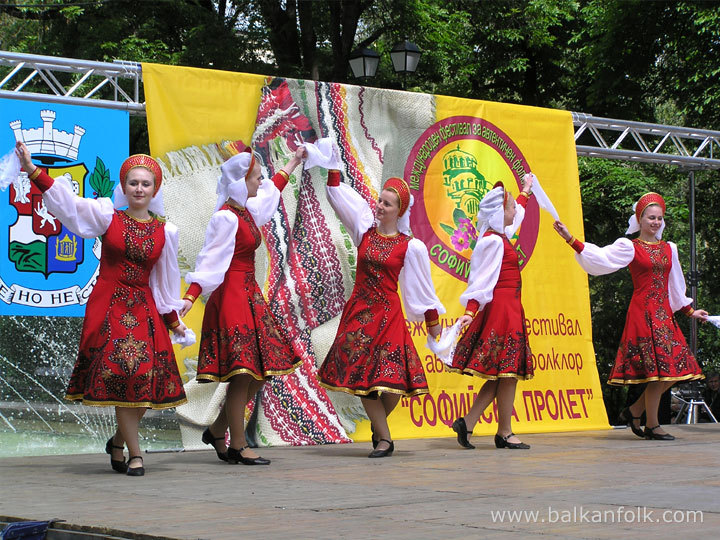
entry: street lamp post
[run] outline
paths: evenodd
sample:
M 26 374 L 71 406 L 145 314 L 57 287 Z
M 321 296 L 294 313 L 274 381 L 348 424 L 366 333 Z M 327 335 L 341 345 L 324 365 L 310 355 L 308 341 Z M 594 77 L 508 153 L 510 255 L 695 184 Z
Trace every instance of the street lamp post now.
M 367 79 L 375 76 L 379 62 L 380 57 L 378 53 L 368 48 L 362 47 L 354 50 L 349 57 L 349 63 L 354 76 L 357 78 Z
M 402 88 L 405 89 L 405 78 L 408 73 L 415 73 L 422 53 L 416 45 L 406 39 L 394 46 L 390 53 L 394 71 L 403 75 L 403 79 Z M 377 52 L 367 48 L 363 47 L 354 50 L 349 57 L 349 61 L 354 77 L 364 79 L 368 79 L 374 77 L 376 73 L 380 58 Z
M 396 73 L 411 73 L 415 72 L 421 55 L 422 54 L 419 48 L 413 43 L 407 40 L 404 40 L 393 47 L 390 53 L 394 69 Z

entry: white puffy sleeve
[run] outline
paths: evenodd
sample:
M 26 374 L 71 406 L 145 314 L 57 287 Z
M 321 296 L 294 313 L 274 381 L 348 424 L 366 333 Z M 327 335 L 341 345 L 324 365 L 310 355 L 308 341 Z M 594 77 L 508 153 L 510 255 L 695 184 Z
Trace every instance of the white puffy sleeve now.
M 363 197 L 350 186 L 341 182 L 339 185 L 326 185 L 326 193 L 330 204 L 349 233 L 355 246 L 359 245 L 363 236 L 372 226 L 374 222 L 374 216 L 372 211 Z
M 68 229 L 84 238 L 93 238 L 103 235 L 109 227 L 114 213 L 113 201 L 108 198 L 91 199 L 76 196 L 67 180 L 61 177 L 55 180 L 50 188 L 43 192 L 43 200 L 48 211 L 58 218 Z M 42 213 L 43 209 L 33 208 L 34 212 Z
M 149 278 L 149 283 L 159 314 L 165 314 L 179 310 L 184 306 L 180 296 L 180 272 L 178 262 L 178 255 L 179 235 L 177 227 L 170 222 L 166 222 L 164 227 L 165 239 L 164 247 L 158 260 L 151 270 Z
M 272 180 L 270 181 L 265 180 L 261 184 L 255 197 L 248 198 L 246 202 L 246 208 L 250 213 L 258 228 L 263 226 L 268 223 L 277 210 L 280 201 L 281 193 Z
M 478 240 L 471 256 L 470 270 L 466 289 L 460 297 L 460 301 L 465 307 L 472 299 L 480 304 L 476 310 L 480 311 L 493 299 L 493 292 L 499 278 L 504 250 L 503 241 L 500 236 L 494 234 L 485 236 Z
M 408 245 L 404 261 L 404 265 L 399 276 L 399 283 L 406 314 L 409 320 L 414 321 L 424 320 L 425 311 L 436 309 L 440 315 L 446 312 L 436 293 L 431 277 L 430 266 L 430 261 L 427 248 L 423 242 L 417 239 L 411 239 Z
M 672 311 L 675 312 L 683 308 L 692 304 L 693 300 L 686 296 L 686 284 L 680 263 L 676 243 L 668 242 L 671 248 L 672 255 L 671 266 L 668 283 L 669 301 Z
M 235 241 L 238 225 L 237 216 L 228 210 L 221 210 L 213 214 L 207 226 L 205 240 L 202 248 L 196 259 L 195 271 L 186 274 L 185 281 L 189 284 L 196 284 L 201 287 L 201 292 L 208 294 L 215 290 L 223 281 L 232 259 L 235 247 Z
M 584 243 L 584 249 L 575 255 L 576 259 L 580 265 L 588 274 L 595 275 L 605 275 L 616 271 L 629 265 L 635 257 L 635 250 L 632 241 L 626 238 L 620 238 L 612 244 L 602 248 L 590 243 Z

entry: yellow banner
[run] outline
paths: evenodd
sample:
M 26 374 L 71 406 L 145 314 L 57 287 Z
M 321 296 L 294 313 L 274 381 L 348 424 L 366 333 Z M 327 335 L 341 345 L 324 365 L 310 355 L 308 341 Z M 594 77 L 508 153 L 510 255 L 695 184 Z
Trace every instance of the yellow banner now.
M 582 216 L 573 127 L 570 112 L 436 96 L 436 122 L 420 136 L 411 152 L 404 171 L 416 199 L 412 217 L 413 233 L 425 242 L 431 255 L 433 279 L 439 295 L 448 310 L 444 324 L 449 326 L 465 312 L 458 299 L 466 286 L 471 248 L 462 249 L 453 245 L 453 233 L 459 228 L 453 213 L 472 220 L 478 200 L 466 195 L 475 188 L 479 197 L 500 180 L 516 196 L 520 190 L 520 180 L 526 172 L 534 172 L 564 222 L 573 230 L 582 231 Z M 513 242 L 520 255 L 523 285 L 522 295 L 535 369 L 534 379 L 517 384 L 513 428 L 516 432 L 600 429 L 608 427 L 593 351 L 587 277 L 574 260 L 573 252 L 552 228 L 554 217 L 538 208 L 531 198 L 523 225 Z M 447 373 L 441 361 L 425 348 L 426 335 L 422 324 L 410 325 L 418 351 L 422 352 L 432 394 L 404 400 L 391 417 L 393 436 L 447 436 L 452 420 L 466 413 L 483 382 L 480 378 Z M 487 409 L 473 432 L 477 435 L 495 433 L 497 417 L 495 404 Z M 358 438 L 370 437 L 367 425 L 357 432 Z
M 283 166 L 296 142 L 332 136 L 344 154 L 344 177 L 371 200 L 386 177 L 403 175 L 416 198 L 411 217 L 413 232 L 429 249 L 435 288 L 448 311 L 442 324 L 449 326 L 465 311 L 458 300 L 465 287 L 471 249 L 459 244 L 458 219 L 476 220 L 477 202 L 499 179 L 516 196 L 523 173 L 534 172 L 563 220 L 572 231 L 582 231 L 582 214 L 572 120 L 569 112 L 456 98 L 317 82 L 265 78 L 255 75 L 143 64 L 152 154 L 187 154 L 186 164 L 170 167 L 175 180 L 194 186 L 193 213 L 210 215 L 219 161 L 196 148 L 226 139 L 252 141 L 269 173 Z M 329 346 L 342 303 L 350 292 L 355 255 L 346 233 L 325 201 L 323 176 L 316 169 L 292 175 L 277 217 L 262 231 L 267 247 L 265 269 L 257 272 L 271 303 L 284 313 L 287 330 L 306 355 L 302 370 L 266 385 L 258 421 L 260 438 L 265 444 L 310 444 L 324 441 L 369 440 L 369 427 L 357 398 L 338 393 L 325 394 L 313 377 Z M 514 244 L 520 255 L 526 320 L 535 367 L 535 378 L 517 385 L 513 429 L 517 432 L 566 431 L 608 428 L 592 345 L 587 277 L 574 260 L 573 252 L 552 229 L 553 217 L 538 208 L 533 197 Z M 466 413 L 483 379 L 444 372 L 442 362 L 426 349 L 424 324 L 407 323 L 426 370 L 431 394 L 402 400 L 389 419 L 394 438 L 449 437 L 453 420 Z M 181 249 L 191 268 L 204 233 L 181 223 Z M 180 222 L 189 205 L 186 194 L 172 198 L 172 180 L 166 198 L 170 218 Z M 475 429 L 476 434 L 494 434 L 496 415 L 491 405 Z M 202 183 L 191 166 L 200 162 L 208 166 Z M 200 322 L 198 305 L 190 322 L 199 336 Z M 318 248 L 319 237 L 332 243 L 333 249 Z M 194 237 L 194 247 L 183 249 L 183 238 Z M 332 271 L 342 276 L 340 285 Z
M 154 64 L 142 64 L 151 153 L 158 156 L 193 145 L 200 145 L 225 140 L 251 140 L 262 89 L 266 76 Z

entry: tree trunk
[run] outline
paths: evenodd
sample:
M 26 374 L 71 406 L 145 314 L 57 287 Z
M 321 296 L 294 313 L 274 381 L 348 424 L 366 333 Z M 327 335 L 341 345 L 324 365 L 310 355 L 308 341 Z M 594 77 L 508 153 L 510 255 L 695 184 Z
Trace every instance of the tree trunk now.
M 319 68 L 317 64 L 316 49 L 317 38 L 313 25 L 313 17 L 312 8 L 313 2 L 305 2 L 301 1 L 298 6 L 301 46 L 303 61 L 303 76 L 312 80 L 318 80 L 319 76 Z
M 269 39 L 279 72 L 283 76 L 293 77 L 299 75 L 297 67 L 301 65 L 301 61 L 298 31 L 296 17 L 296 0 L 285 0 L 286 9 L 282 9 L 280 0 L 261 0 L 259 3 L 261 12 L 269 31 Z
M 368 1 L 356 0 L 341 0 L 337 2 L 330 2 L 331 23 L 333 28 L 331 39 L 333 54 L 333 69 L 332 80 L 338 82 L 343 82 L 347 81 L 348 65 L 348 58 L 352 49 L 360 15 L 372 4 Z

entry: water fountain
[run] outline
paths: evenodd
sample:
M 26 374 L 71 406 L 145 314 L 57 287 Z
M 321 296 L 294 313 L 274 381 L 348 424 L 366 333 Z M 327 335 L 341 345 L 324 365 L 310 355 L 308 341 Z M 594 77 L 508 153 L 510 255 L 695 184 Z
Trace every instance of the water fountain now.
M 64 399 L 66 385 L 74 364 L 83 318 L 67 317 L 34 317 L 2 316 L 0 320 L 0 457 L 103 452 L 106 441 L 115 429 L 114 409 L 110 407 L 88 407 Z M 148 411 L 141 425 L 141 446 L 149 451 L 181 447 L 179 428 L 174 410 Z

